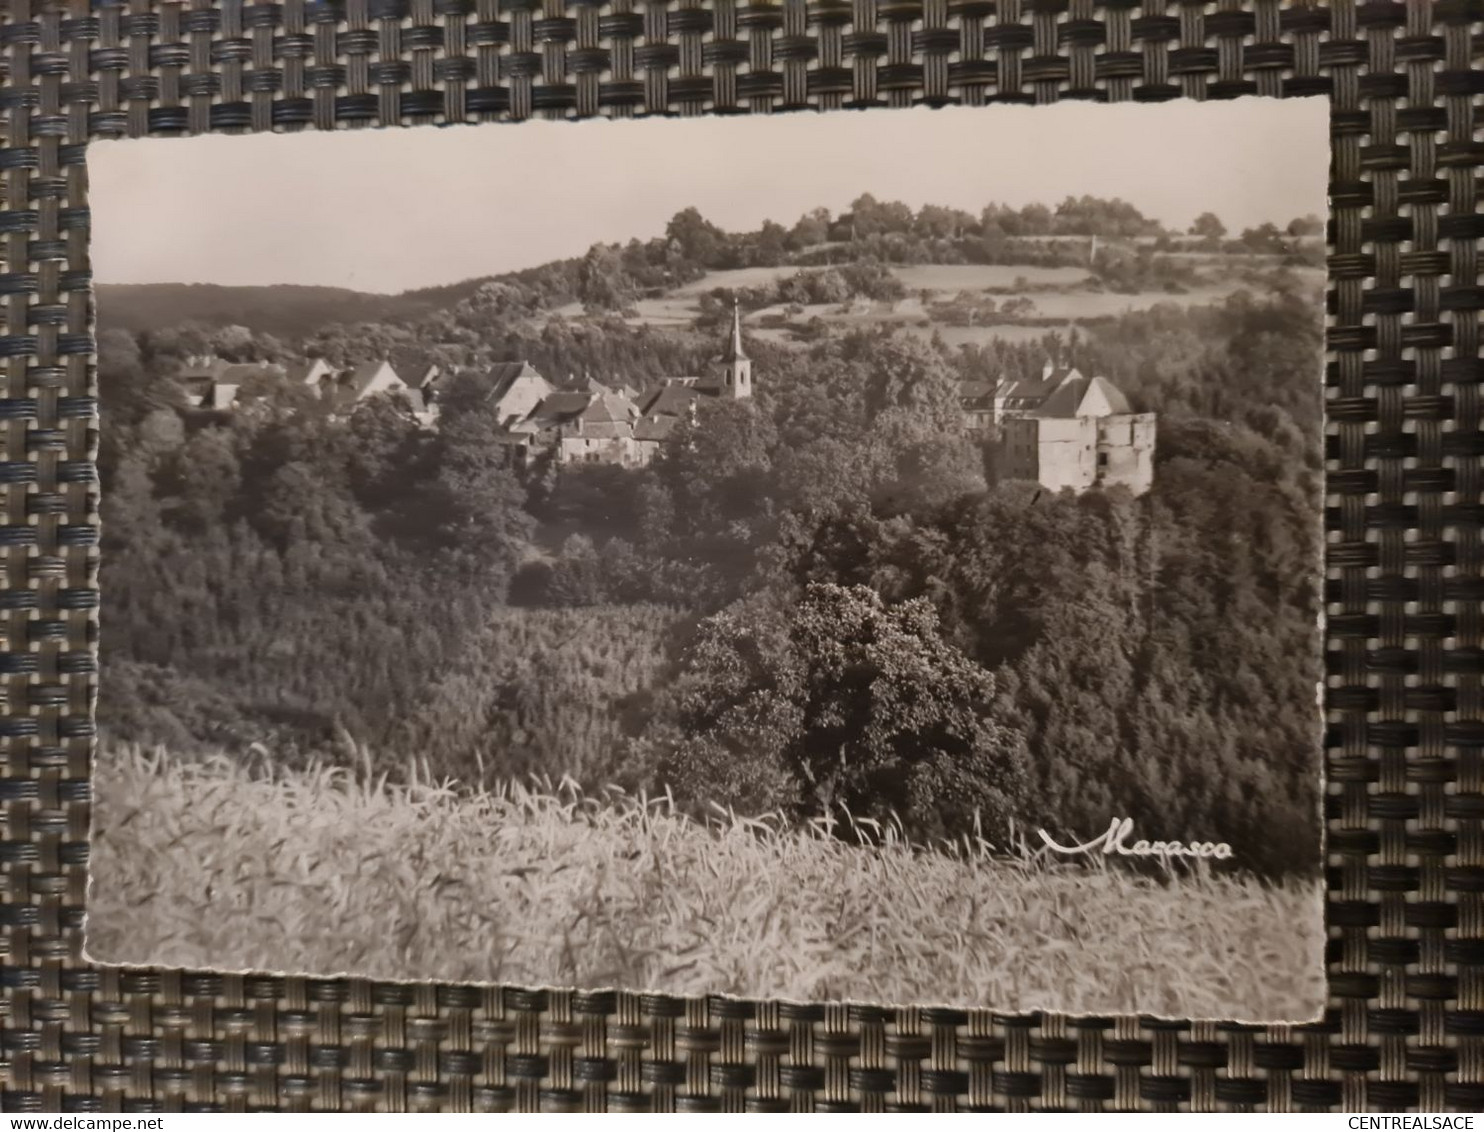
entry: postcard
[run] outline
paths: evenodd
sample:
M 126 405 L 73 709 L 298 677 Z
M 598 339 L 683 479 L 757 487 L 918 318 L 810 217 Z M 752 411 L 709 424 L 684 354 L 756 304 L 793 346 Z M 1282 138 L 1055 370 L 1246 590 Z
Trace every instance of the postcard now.
M 100 687 L 87 955 L 100 962 L 767 998 L 1274 1021 L 1310 1021 L 1323 1007 L 1321 670 L 1326 103 L 1250 99 L 1221 104 L 1001 106 L 721 119 L 560 122 L 98 142 L 87 153 L 103 433 Z

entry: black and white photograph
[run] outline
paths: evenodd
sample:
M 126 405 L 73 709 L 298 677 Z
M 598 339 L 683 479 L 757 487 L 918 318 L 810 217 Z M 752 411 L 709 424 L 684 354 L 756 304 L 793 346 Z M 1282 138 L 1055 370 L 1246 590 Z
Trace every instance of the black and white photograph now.
M 85 950 L 102 963 L 863 1003 L 1301 1023 L 1324 1007 L 1322 634 L 1327 101 L 1246 99 L 1220 103 L 1012 106 L 95 141 L 86 154 L 100 398 L 101 543 L 98 728 Z

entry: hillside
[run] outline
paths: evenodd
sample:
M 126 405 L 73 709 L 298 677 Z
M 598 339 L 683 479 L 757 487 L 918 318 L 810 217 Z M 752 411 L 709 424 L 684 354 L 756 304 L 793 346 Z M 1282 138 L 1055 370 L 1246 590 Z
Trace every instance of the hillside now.
M 925 264 L 883 267 L 888 298 L 850 292 L 835 301 L 793 301 L 787 291 L 830 270 L 786 267 L 710 271 L 696 281 L 660 296 L 640 298 L 626 308 L 622 318 L 630 327 L 675 330 L 714 323 L 717 295 L 740 295 L 749 339 L 785 346 L 805 346 L 830 332 L 890 328 L 953 347 L 1001 342 L 1040 342 L 1049 331 L 1065 336 L 1077 328 L 1088 329 L 1124 315 L 1162 305 L 1205 307 L 1220 303 L 1242 288 L 1266 287 L 1275 268 L 1214 260 L 1175 276 L 1134 280 L 1113 289 L 1100 273 L 1085 268 L 1020 265 Z M 1322 283 L 1322 269 L 1297 266 L 1292 275 L 1311 284 Z M 582 305 L 574 302 L 552 313 L 571 320 L 584 318 Z
M 396 328 L 392 335 L 436 341 L 488 339 L 492 330 L 539 330 L 555 316 L 565 322 L 623 317 L 632 325 L 663 330 L 711 322 L 737 297 L 761 336 L 782 344 L 813 341 L 830 330 L 887 323 L 928 336 L 943 331 L 952 345 L 981 344 L 992 338 L 1019 340 L 1176 298 L 1184 305 L 1207 305 L 1279 266 L 1321 271 L 1324 253 L 1312 218 L 1295 219 L 1284 229 L 1269 223 L 1230 239 L 1214 216 L 1201 235 L 1169 233 L 1124 202 L 1070 197 L 1055 208 L 1035 204 L 1017 212 L 989 204 L 979 216 L 927 205 L 918 211 L 863 195 L 839 218 L 817 209 L 787 229 L 769 221 L 753 232 L 724 232 L 691 208 L 678 213 L 660 234 L 619 244 L 593 246 L 584 256 L 388 296 L 320 286 L 241 287 L 200 284 L 98 285 L 99 326 L 133 332 L 195 323 L 209 331 L 236 324 L 299 348 L 346 325 Z M 345 345 L 385 350 L 390 342 L 369 343 L 359 329 Z
M 338 322 L 401 321 L 426 316 L 448 300 L 447 289 L 393 296 L 364 293 L 342 288 L 292 285 L 256 286 L 163 283 L 157 284 L 100 284 L 95 288 L 100 325 L 135 332 L 196 322 L 212 329 L 234 324 L 283 339 L 297 340 L 314 335 L 326 324 Z

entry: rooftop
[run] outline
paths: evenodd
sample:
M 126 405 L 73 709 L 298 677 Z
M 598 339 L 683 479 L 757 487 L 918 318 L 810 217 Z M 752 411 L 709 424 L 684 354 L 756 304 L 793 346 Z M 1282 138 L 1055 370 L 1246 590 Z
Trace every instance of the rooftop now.
M 1105 401 L 1111 414 L 1126 414 L 1132 412 L 1127 399 L 1111 382 L 1101 376 L 1087 377 L 1078 374 L 1066 378 L 1051 395 L 1033 412 L 1034 416 L 1042 418 L 1071 418 L 1081 416 L 1106 415 L 1100 412 L 1085 412 L 1090 396 L 1096 393 Z

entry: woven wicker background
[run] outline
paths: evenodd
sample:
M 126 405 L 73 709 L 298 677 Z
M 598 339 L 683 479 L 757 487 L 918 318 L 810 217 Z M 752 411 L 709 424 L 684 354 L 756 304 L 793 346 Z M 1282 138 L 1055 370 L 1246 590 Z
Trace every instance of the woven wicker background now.
M 5 0 L 0 17 L 0 500 L 0 870 L 0 1078 L 4 1110 L 243 1108 L 654 1110 L 1400 1108 L 1484 1108 L 1484 739 L 1478 319 L 1479 182 L 1482 0 L 1308 4 L 1093 0 L 346 0 L 270 3 L 134 0 Z M 1324 1024 L 1303 1028 L 864 1009 L 101 969 L 78 960 L 86 878 L 96 593 L 95 380 L 91 354 L 84 145 L 91 137 L 560 116 L 749 112 L 924 104 L 1234 97 L 1328 95 L 1333 111 L 1329 398 L 1330 1011 Z

